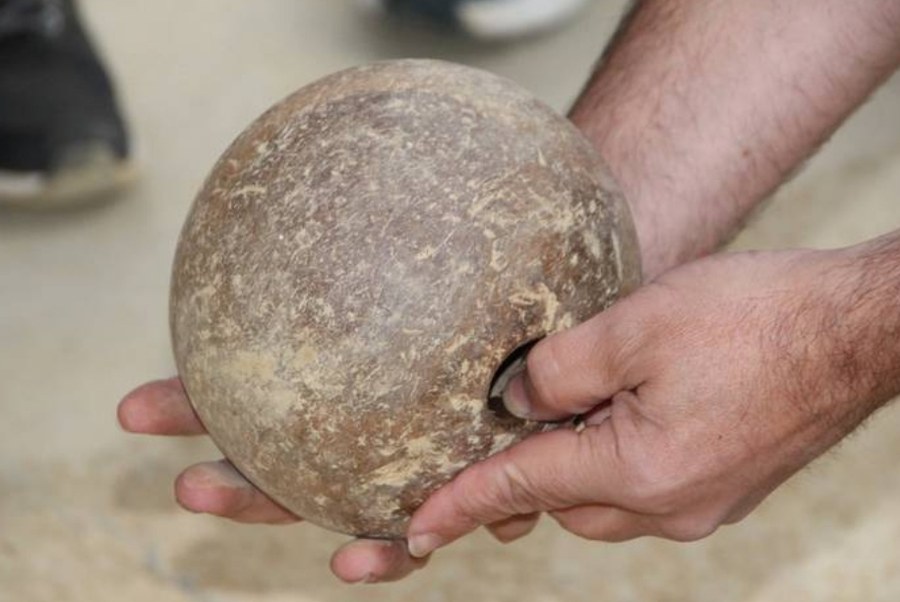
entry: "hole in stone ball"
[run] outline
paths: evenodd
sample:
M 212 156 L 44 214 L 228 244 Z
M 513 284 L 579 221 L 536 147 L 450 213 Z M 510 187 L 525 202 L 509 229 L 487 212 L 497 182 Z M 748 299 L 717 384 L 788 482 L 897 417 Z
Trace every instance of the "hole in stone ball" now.
M 487 403 L 487 408 L 499 418 L 506 419 L 518 419 L 508 412 L 502 400 L 502 394 L 508 382 L 517 374 L 524 370 L 528 352 L 541 339 L 535 339 L 519 346 L 503 360 L 495 371 L 488 390 Z

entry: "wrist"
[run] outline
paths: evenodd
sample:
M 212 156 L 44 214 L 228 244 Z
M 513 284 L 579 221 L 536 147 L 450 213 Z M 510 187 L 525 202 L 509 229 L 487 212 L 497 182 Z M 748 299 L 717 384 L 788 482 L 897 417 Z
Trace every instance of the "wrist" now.
M 808 356 L 796 358 L 817 365 L 818 382 L 806 393 L 809 404 L 820 402 L 825 405 L 820 408 L 845 435 L 873 412 L 900 393 L 900 260 L 900 232 L 849 248 L 811 253 L 811 269 L 807 271 L 806 286 L 802 285 L 804 299 L 795 310 L 804 331 L 797 334 Z

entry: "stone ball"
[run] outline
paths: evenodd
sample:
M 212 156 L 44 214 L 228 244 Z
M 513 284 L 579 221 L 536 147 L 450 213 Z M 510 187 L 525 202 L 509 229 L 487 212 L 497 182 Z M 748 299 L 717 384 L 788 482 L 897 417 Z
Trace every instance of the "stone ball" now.
M 599 156 L 572 124 L 511 81 L 471 68 L 437 61 L 403 60 L 352 68 L 319 80 L 281 101 L 252 123 L 221 156 L 193 203 L 180 237 L 173 269 L 170 317 L 176 363 L 192 405 L 222 452 L 246 478 L 290 511 L 323 527 L 361 537 L 401 538 L 414 509 L 461 470 L 549 426 L 510 417 L 490 394 L 500 366 L 508 367 L 529 343 L 591 317 L 639 285 L 639 249 L 627 205 Z

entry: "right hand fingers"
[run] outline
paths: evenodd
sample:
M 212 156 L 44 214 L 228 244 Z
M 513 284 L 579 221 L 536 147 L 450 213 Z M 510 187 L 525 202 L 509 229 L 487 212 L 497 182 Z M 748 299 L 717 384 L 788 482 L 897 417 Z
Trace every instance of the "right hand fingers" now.
M 332 557 L 331 568 L 333 573 L 347 583 L 382 583 L 400 580 L 409 574 L 425 566 L 430 557 L 414 558 L 408 554 L 406 543 L 402 540 L 392 541 L 357 539 L 342 546 Z M 539 520 L 540 514 L 535 513 L 511 517 L 485 527 L 500 542 L 509 543 L 527 535 L 534 529 Z
M 518 515 L 487 525 L 486 528 L 496 540 L 502 543 L 510 543 L 523 537 L 531 533 L 538 524 L 540 517 L 540 513 L 529 513 L 531 514 Z
M 618 505 L 627 488 L 618 455 L 617 434 L 611 425 L 611 419 L 577 432 L 571 429 L 561 429 L 533 436 L 487 459 L 464 470 L 449 483 L 434 493 L 414 515 L 408 530 L 410 550 L 415 556 L 422 557 L 482 525 L 494 524 L 522 514 L 563 509 L 586 504 Z
M 123 429 L 133 433 L 163 435 L 203 435 L 206 431 L 189 402 L 180 379 L 171 378 L 146 383 L 125 396 L 119 404 L 117 413 L 119 422 Z
M 661 535 L 656 517 L 635 513 L 609 506 L 590 505 L 570 508 L 549 513 L 563 528 L 574 534 L 587 539 L 612 543 L 628 541 L 639 537 Z
M 528 353 L 525 371 L 512 378 L 503 392 L 503 399 L 507 409 L 516 416 L 533 420 L 550 421 L 585 414 L 620 391 L 634 388 L 641 384 L 635 369 L 636 351 L 642 348 L 645 334 L 641 321 L 646 299 L 638 292 L 585 322 L 568 330 L 553 334 L 539 341 Z
M 226 460 L 215 462 L 206 462 L 194 465 L 188 468 L 179 475 L 175 483 L 175 495 L 179 504 L 189 511 L 214 515 L 244 523 L 285 524 L 299 521 L 299 518 L 278 504 L 255 487 L 248 481 Z

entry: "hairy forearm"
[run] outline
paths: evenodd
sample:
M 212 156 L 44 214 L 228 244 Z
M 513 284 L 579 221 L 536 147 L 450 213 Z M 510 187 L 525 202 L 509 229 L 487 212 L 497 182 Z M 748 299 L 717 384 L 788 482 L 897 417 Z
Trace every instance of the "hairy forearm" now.
M 816 439 L 807 443 L 814 456 L 842 438 L 877 409 L 900 394 L 900 235 L 898 231 L 846 249 L 793 252 L 799 267 L 777 305 L 777 311 L 769 312 L 769 326 L 759 331 L 763 343 L 777 341 L 778 352 L 770 367 L 771 374 L 786 404 L 778 410 L 789 415 L 798 411 L 807 418 L 800 423 L 813 427 Z
M 824 341 L 831 341 L 829 380 L 834 383 L 831 391 L 837 394 L 846 389 L 846 411 L 853 421 L 860 420 L 889 400 L 900 394 L 900 230 L 854 247 L 833 253 L 833 266 L 823 278 L 824 288 L 818 298 L 814 295 L 808 301 L 829 307 L 832 316 L 822 324 Z
M 776 189 L 900 63 L 900 3 L 895 0 L 662 0 L 643 0 L 634 5 L 571 113 L 572 120 L 587 134 L 609 164 L 634 210 L 648 279 L 671 267 L 712 251 L 729 239 L 752 209 Z

